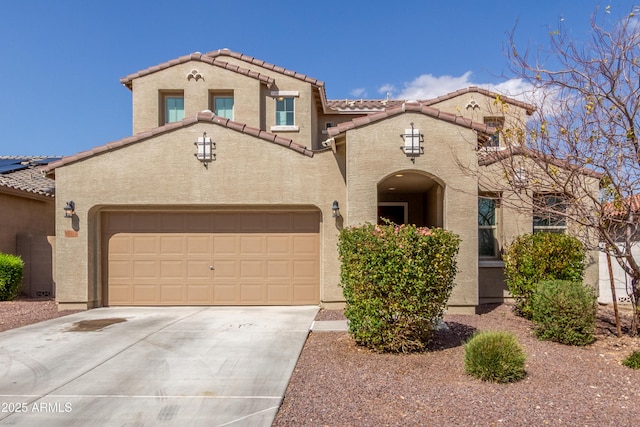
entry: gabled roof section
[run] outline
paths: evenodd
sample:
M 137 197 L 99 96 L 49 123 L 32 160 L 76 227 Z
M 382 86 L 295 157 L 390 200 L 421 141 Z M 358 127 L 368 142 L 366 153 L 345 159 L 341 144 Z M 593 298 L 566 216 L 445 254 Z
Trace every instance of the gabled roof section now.
M 5 190 L 23 192 L 36 195 L 48 197 L 54 197 L 55 191 L 55 184 L 53 180 L 44 176 L 43 171 L 46 164 L 61 159 L 61 157 L 45 156 L 0 156 L 0 191 Z
M 466 94 L 473 93 L 477 93 L 495 99 L 499 98 L 506 103 L 525 109 L 529 116 L 536 108 L 535 106 L 501 94 L 473 86 L 446 94 L 436 98 L 423 100 L 407 100 L 393 99 L 375 100 L 361 99 L 351 100 L 347 99 L 341 100 L 327 100 L 327 107 L 332 110 L 341 113 L 367 114 L 399 106 L 405 103 L 417 103 L 426 106 L 432 106 L 444 101 Z
M 121 84 L 132 90 L 132 83 L 134 79 L 148 75 L 177 65 L 191 61 L 198 61 L 206 63 L 244 75 L 258 80 L 263 83 L 268 87 L 271 87 L 275 81 L 273 78 L 260 73 L 225 62 L 218 58 L 196 52 L 189 55 L 186 55 L 134 73 L 120 79 Z
M 535 161 L 555 166 L 566 170 L 577 171 L 583 175 L 599 179 L 603 179 L 603 174 L 592 169 L 571 163 L 565 160 L 559 159 L 524 146 L 518 146 L 501 150 L 482 153 L 479 153 L 478 162 L 479 166 L 488 166 L 515 156 L 520 156 L 533 159 Z
M 325 86 L 324 82 L 306 75 L 264 61 L 241 53 L 232 51 L 228 49 L 221 49 L 209 52 L 204 55 L 211 58 L 230 57 L 240 60 L 249 64 L 256 65 L 263 68 L 309 83 L 317 87 L 324 87 Z
M 490 135 L 495 134 L 495 128 L 489 126 L 485 124 L 475 122 L 469 119 L 449 113 L 441 111 L 435 108 L 416 103 L 404 103 L 404 104 L 384 110 L 379 112 L 356 118 L 350 121 L 341 123 L 334 127 L 327 128 L 327 132 L 330 137 L 334 137 L 347 132 L 347 131 L 407 112 L 416 112 L 441 120 L 445 121 L 483 133 Z
M 537 109 L 534 105 L 523 102 L 511 97 L 474 86 L 464 88 L 432 99 L 421 101 L 419 102 L 425 105 L 430 106 L 459 96 L 471 93 L 477 93 L 492 98 L 499 99 L 507 103 L 525 109 L 528 115 L 530 115 Z
M 181 121 L 171 123 L 116 141 L 70 156 L 64 157 L 58 161 L 49 164 L 45 169 L 46 173 L 51 173 L 57 168 L 89 158 L 104 153 L 112 151 L 141 142 L 148 139 L 190 126 L 197 123 L 208 122 L 240 132 L 289 149 L 308 157 L 313 157 L 313 152 L 302 145 L 297 143 L 290 139 L 283 138 L 272 133 L 237 122 L 217 116 L 208 109 L 199 113 L 194 117 L 186 118 Z

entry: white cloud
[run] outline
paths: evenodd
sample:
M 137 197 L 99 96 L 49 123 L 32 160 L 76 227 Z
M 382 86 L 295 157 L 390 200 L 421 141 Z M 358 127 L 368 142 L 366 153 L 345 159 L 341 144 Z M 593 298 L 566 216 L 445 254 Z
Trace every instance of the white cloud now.
M 459 77 L 449 76 L 434 76 L 431 74 L 423 74 L 412 81 L 404 84 L 404 89 L 400 92 L 396 98 L 401 99 L 411 99 L 415 100 L 430 99 L 446 94 L 465 87 L 471 86 L 470 77 L 472 73 L 469 71 Z
M 353 89 L 350 93 L 351 96 L 355 98 L 365 98 L 368 96 L 365 88 L 355 88 L 357 89 Z
M 378 93 L 382 94 L 386 99 L 386 97 L 388 93 L 391 97 L 392 96 L 396 89 L 394 85 L 390 84 L 384 84 L 378 89 Z

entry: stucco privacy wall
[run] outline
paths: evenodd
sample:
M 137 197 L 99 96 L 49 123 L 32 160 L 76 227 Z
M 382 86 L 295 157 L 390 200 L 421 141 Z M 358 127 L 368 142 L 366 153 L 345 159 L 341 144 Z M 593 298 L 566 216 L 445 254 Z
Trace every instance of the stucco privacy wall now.
M 478 288 L 477 271 L 478 267 L 477 244 L 477 179 L 474 173 L 477 167 L 475 147 L 477 139 L 476 133 L 469 129 L 429 117 L 423 114 L 407 112 L 376 123 L 354 129 L 347 132 L 347 226 L 366 222 L 375 223 L 377 219 L 377 183 L 390 175 L 402 171 L 415 171 L 424 173 L 436 180 L 444 189 L 444 228 L 460 235 L 461 243 L 457 261 L 459 270 L 455 280 L 456 285 L 449 301 L 449 312 L 474 313 L 478 300 Z M 401 136 L 411 123 L 424 135 L 424 153 L 416 158 L 414 165 L 401 149 L 403 142 Z M 463 162 L 470 169 L 472 174 L 460 167 L 458 162 Z
M 321 211 L 321 233 L 320 299 L 328 302 L 342 300 L 339 278 L 339 265 L 336 253 L 338 229 L 331 210 L 333 200 L 345 200 L 345 184 L 332 151 L 317 153 L 312 158 L 295 151 L 213 123 L 197 122 L 191 125 L 72 163 L 56 169 L 57 201 L 56 213 L 57 251 L 57 298 L 61 308 L 72 306 L 90 308 L 101 304 L 101 273 L 100 212 L 113 209 L 206 210 L 237 208 L 315 209 Z M 196 159 L 194 143 L 204 132 L 215 142 L 217 159 L 206 168 Z M 76 215 L 72 220 L 64 217 L 63 206 L 68 199 L 76 203 Z

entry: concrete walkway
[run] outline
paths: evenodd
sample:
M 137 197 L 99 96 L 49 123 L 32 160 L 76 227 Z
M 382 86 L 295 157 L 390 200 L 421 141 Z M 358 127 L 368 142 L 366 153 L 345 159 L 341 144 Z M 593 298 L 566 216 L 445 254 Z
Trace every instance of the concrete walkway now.
M 201 426 L 270 426 L 282 401 L 287 385 L 318 309 L 314 307 L 173 307 L 169 308 L 146 307 L 142 308 L 108 308 L 96 309 L 0 333 L 0 425 L 37 426 Z

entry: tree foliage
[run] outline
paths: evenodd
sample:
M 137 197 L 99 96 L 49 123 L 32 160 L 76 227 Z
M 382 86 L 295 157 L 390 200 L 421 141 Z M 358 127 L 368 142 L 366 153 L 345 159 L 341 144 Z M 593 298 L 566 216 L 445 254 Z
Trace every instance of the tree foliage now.
M 535 166 L 538 179 L 558 189 L 567 205 L 550 213 L 565 217 L 594 249 L 601 241 L 601 249 L 609 251 L 632 280 L 632 287 L 629 291 L 637 316 L 640 297 L 640 263 L 632 255 L 631 248 L 640 237 L 640 23 L 637 8 L 626 12 L 621 20 L 612 19 L 612 9 L 608 7 L 592 15 L 590 38 L 583 40 L 575 38 L 561 26 L 549 32 L 550 41 L 546 49 L 520 48 L 516 42 L 517 26 L 510 35 L 507 53 L 513 74 L 532 88 L 528 99 L 536 108 L 526 125 L 524 134 L 511 129 L 502 129 L 508 149 L 521 151 Z M 588 177 L 597 177 L 600 181 L 600 192 L 590 190 Z M 516 176 L 515 162 L 504 162 L 508 174 Z

